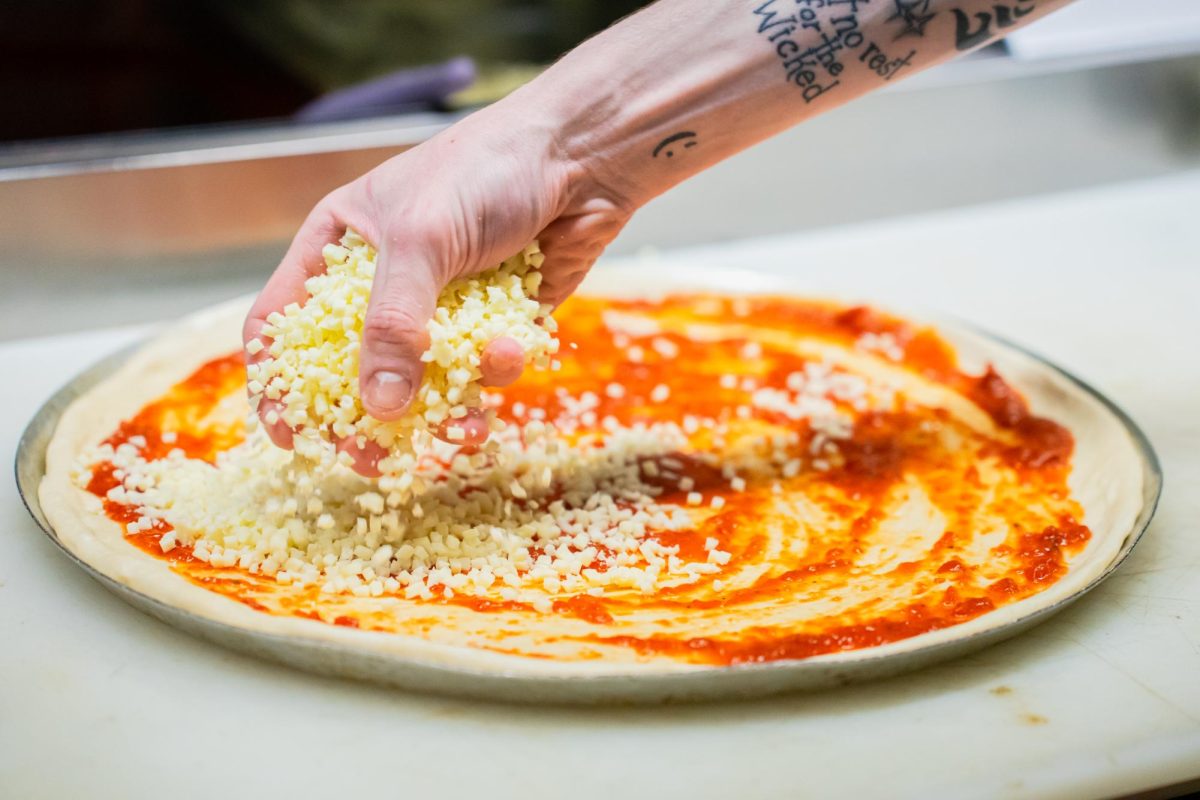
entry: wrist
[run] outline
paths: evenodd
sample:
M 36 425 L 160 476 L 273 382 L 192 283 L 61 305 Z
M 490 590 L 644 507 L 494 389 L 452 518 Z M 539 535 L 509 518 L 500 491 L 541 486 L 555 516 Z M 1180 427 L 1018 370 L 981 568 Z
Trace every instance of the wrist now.
M 659 0 L 647 8 L 579 46 L 510 98 L 524 108 L 552 120 L 558 151 L 567 159 L 574 180 L 605 192 L 632 211 L 682 181 L 762 137 L 763 117 L 774 118 L 758 97 L 768 90 L 759 68 L 766 59 L 758 45 L 731 25 L 729 4 L 698 4 L 691 0 Z M 692 47 L 697 30 L 703 30 L 710 53 L 702 59 L 679 58 Z
M 576 204 L 597 198 L 605 199 L 630 214 L 658 193 L 636 180 L 638 173 L 625 164 L 624 146 L 629 140 L 621 128 L 628 122 L 622 111 L 622 98 L 628 91 L 613 77 L 611 68 L 599 69 L 588 51 L 589 42 L 557 63 L 537 78 L 498 104 L 507 104 L 541 140 L 546 158 L 566 180 L 568 197 Z

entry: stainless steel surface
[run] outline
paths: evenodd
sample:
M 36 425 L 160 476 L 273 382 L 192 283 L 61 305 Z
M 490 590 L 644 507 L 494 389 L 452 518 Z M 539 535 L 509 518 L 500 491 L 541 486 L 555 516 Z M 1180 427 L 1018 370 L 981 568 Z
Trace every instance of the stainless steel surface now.
M 86 172 L 275 157 L 339 150 L 405 146 L 429 135 L 467 112 L 463 110 L 404 114 L 331 122 L 305 123 L 292 119 L 276 119 L 15 142 L 0 146 L 0 181 Z M 1104 48 L 1083 47 L 1067 34 L 1066 15 L 1056 15 L 1053 26 L 1043 23 L 982 49 L 880 89 L 884 92 L 908 92 L 940 87 L 1042 77 L 1053 74 L 1160 62 L 1200 54 L 1200 41 L 1177 35 L 1162 43 L 1142 37 Z M 1022 46 L 1031 29 L 1039 33 L 1037 48 Z M 1058 33 L 1046 44 L 1047 33 L 1054 28 Z
M 609 250 L 612 254 L 806 230 L 1166 174 L 1200 164 L 1200 60 L 1184 59 L 961 85 L 936 85 L 874 95 L 793 129 L 696 177 L 642 208 Z M 262 284 L 309 208 L 325 193 L 427 136 L 449 119 L 427 117 L 268 133 L 263 137 L 193 138 L 159 139 L 109 157 L 0 171 L 0 221 L 0 340 L 169 318 Z
M 1162 471 L 1155 451 L 1142 431 L 1121 409 L 1092 387 L 1041 357 L 992 335 L 1005 346 L 1028 354 L 1100 402 L 1126 429 L 1141 456 L 1143 471 L 1143 505 L 1117 556 L 1103 573 L 1076 594 L 1004 625 L 950 641 L 896 654 L 863 651 L 850 660 L 829 663 L 821 658 L 700 669 L 663 675 L 630 673 L 608 676 L 553 679 L 467 671 L 364 652 L 323 642 L 264 634 L 221 623 L 166 604 L 130 588 L 93 569 L 65 548 L 43 513 L 37 490 L 45 471 L 45 451 L 62 414 L 74 399 L 110 374 L 130 354 L 126 351 L 110 356 L 76 377 L 46 402 L 26 427 L 17 449 L 15 467 L 18 488 L 28 511 L 47 536 L 79 567 L 130 604 L 167 623 L 216 644 L 312 672 L 353 678 L 414 690 L 492 700 L 562 704 L 654 703 L 747 698 L 799 690 L 815 690 L 887 677 L 955 658 L 1011 637 L 1050 617 L 1085 595 L 1116 570 L 1135 547 L 1153 517 L 1162 489 Z
M 375 147 L 402 147 L 421 141 L 455 120 L 462 112 L 432 113 L 428 112 L 337 122 L 303 123 L 287 119 L 115 133 L 10 143 L 0 147 L 0 182 L 63 175 L 250 160 Z

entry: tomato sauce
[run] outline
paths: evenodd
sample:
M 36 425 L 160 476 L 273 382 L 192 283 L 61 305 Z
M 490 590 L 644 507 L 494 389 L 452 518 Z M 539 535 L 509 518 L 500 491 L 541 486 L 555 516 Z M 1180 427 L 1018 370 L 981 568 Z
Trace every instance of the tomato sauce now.
M 717 573 L 695 583 L 662 586 L 651 596 L 629 591 L 552 596 L 551 614 L 589 627 L 568 637 L 587 648 L 621 648 L 645 657 L 663 657 L 697 663 L 728 664 L 794 659 L 882 645 L 964 622 L 1041 591 L 1062 577 L 1091 536 L 1066 485 L 1074 443 L 1069 430 L 1031 413 L 1025 399 L 991 368 L 979 377 L 960 372 L 953 349 L 935 333 L 866 307 L 849 308 L 788 299 L 679 296 L 656 302 L 573 299 L 560 315 L 561 371 L 526 374 L 517 384 L 497 392 L 498 414 L 509 421 L 526 421 L 530 409 L 542 409 L 551 420 L 568 413 L 566 397 L 593 396 L 594 424 L 581 424 L 568 438 L 600 431 L 607 416 L 625 425 L 696 418 L 790 431 L 799 437 L 790 455 L 806 455 L 814 440 L 810 422 L 755 407 L 746 413 L 748 389 L 783 386 L 789 375 L 803 370 L 811 358 L 778 343 L 771 333 L 850 346 L 865 333 L 890 336 L 903 352 L 895 365 L 966 396 L 996 424 L 995 434 L 968 431 L 943 408 L 900 404 L 892 411 L 856 411 L 853 436 L 838 443 L 839 457 L 826 470 L 787 478 L 747 475 L 745 492 L 732 492 L 719 466 L 702 456 L 716 438 L 707 422 L 691 434 L 692 451 L 655 456 L 660 502 L 684 503 L 691 492 L 700 494 L 701 521 L 692 529 L 655 531 L 650 535 L 684 561 L 705 563 L 712 541 L 730 557 Z M 115 446 L 142 435 L 150 458 L 162 458 L 174 448 L 208 462 L 243 439 L 242 426 L 212 415 L 221 399 L 244 388 L 244 362 L 238 353 L 210 361 L 120 426 L 106 441 Z M 396 630 L 385 612 L 359 613 L 313 588 L 280 587 L 265 576 L 203 563 L 182 543 L 164 553 L 159 542 L 171 526 L 158 522 L 153 528 L 127 536 L 131 543 L 199 584 L 260 610 L 371 630 Z M 945 518 L 946 529 L 915 558 L 871 566 L 895 494 L 916 479 Z M 849 609 L 784 625 L 754 624 L 718 635 L 688 636 L 686 625 L 650 635 L 622 633 L 627 621 L 649 610 L 676 622 L 694 613 L 708 620 L 750 609 L 772 609 L 826 598 Z M 988 562 L 971 561 L 964 551 L 976 535 L 973 515 L 990 490 L 979 466 L 989 460 L 1022 476 L 992 501 L 1010 528 Z M 781 537 L 763 530 L 778 503 L 804 497 L 841 521 L 837 530 L 802 530 Z M 546 614 L 525 602 L 460 595 L 413 601 L 400 594 L 383 599 L 414 604 L 454 606 L 474 614 L 534 620 Z M 125 525 L 139 518 L 139 511 L 106 498 L 120 480 L 112 463 L 95 464 L 86 490 L 103 499 L 108 518 Z M 664 327 L 656 336 L 628 336 L 607 330 L 602 311 L 650 312 Z M 849 603 L 850 588 L 863 579 L 912 594 L 911 602 L 888 606 L 880 595 Z M 713 340 L 690 339 L 674 323 L 719 324 L 731 330 Z M 975 449 L 947 450 L 939 435 L 956 429 Z M 602 549 L 589 568 L 606 570 L 614 555 Z M 1052 512 L 1035 509 L 1040 498 L 1053 498 Z M 651 399 L 660 385 L 670 388 L 667 400 Z M 736 385 L 721 379 L 735 372 Z M 718 494 L 725 504 L 709 506 Z M 624 392 L 606 391 L 615 382 Z

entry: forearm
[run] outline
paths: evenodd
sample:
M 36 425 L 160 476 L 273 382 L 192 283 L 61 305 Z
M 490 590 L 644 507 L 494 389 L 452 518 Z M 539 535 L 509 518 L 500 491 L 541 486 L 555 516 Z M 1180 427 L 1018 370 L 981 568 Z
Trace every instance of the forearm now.
M 987 43 L 1066 4 L 1067 0 L 737 0 L 662 0 L 578 47 L 512 99 L 514 108 L 537 105 L 561 126 L 557 141 L 568 159 L 635 208 L 692 175 L 803 120 Z
M 308 298 L 307 279 L 324 270 L 322 248 L 350 228 L 378 249 L 378 264 L 362 331 L 359 368 L 363 408 L 378 420 L 400 419 L 421 382 L 428 324 L 442 289 L 451 280 L 490 268 L 537 239 L 545 257 L 538 299 L 555 306 L 573 292 L 602 251 L 639 206 L 688 177 L 804 119 L 973 48 L 1060 7 L 1070 0 L 663 0 L 578 47 L 532 83 L 330 193 L 312 211 L 250 313 L 243 334 L 248 343 L 260 338 L 269 315 Z M 489 381 L 514 377 L 523 362 L 509 347 L 509 371 L 491 368 Z M 347 450 L 365 475 L 375 468 L 371 455 L 358 444 Z M 263 402 L 270 437 L 283 447 L 293 442 L 291 430 L 275 427 Z M 852 160 L 850 152 L 830 156 Z

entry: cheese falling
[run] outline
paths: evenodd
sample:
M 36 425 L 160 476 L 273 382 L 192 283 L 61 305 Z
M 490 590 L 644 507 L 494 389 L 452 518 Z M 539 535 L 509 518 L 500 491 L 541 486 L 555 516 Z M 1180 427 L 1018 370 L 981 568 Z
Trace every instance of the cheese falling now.
M 315 587 L 323 593 L 420 598 L 471 596 L 527 602 L 542 610 L 560 593 L 652 592 L 713 576 L 731 557 L 714 538 L 706 541 L 701 558 L 684 558 L 678 545 L 659 542 L 659 534 L 692 529 L 748 488 L 748 478 L 764 481 L 793 478 L 805 467 L 822 473 L 838 462 L 838 444 L 853 434 L 853 412 L 895 410 L 896 390 L 887 381 L 873 382 L 824 360 L 810 361 L 770 388 L 747 376 L 713 375 L 713 385 L 743 391 L 743 401 L 729 420 L 684 413 L 680 421 L 645 422 L 598 418 L 599 394 L 555 388 L 555 413 L 514 402 L 510 422 L 479 452 L 467 453 L 437 440 L 405 470 L 364 479 L 333 458 L 314 462 L 272 446 L 253 414 L 242 442 L 208 460 L 174 449 L 164 457 L 146 453 L 147 440 L 140 434 L 81 455 L 74 480 L 86 488 L 98 464 L 111 463 L 118 485 L 108 490 L 103 500 L 138 509 L 138 516 L 125 527 L 129 535 L 166 530 L 158 542 L 164 553 L 189 546 L 191 556 L 214 567 L 245 569 L 284 584 Z M 651 317 L 606 313 L 603 320 L 615 344 L 678 356 Z M 746 419 L 755 408 L 807 424 L 813 435 L 803 451 L 800 435 Z M 723 485 L 701 487 L 684 472 L 684 454 L 720 474 Z M 603 385 L 604 394 L 625 396 L 630 389 L 618 380 Z M 739 355 L 752 360 L 758 344 L 750 341 Z M 649 395 L 673 394 L 664 383 L 645 391 Z M 163 432 L 163 443 L 175 444 L 174 432 Z M 101 499 L 92 496 L 98 514 L 105 512 Z M 693 436 L 708 442 L 698 449 Z
M 347 439 L 378 444 L 390 455 L 379 463 L 382 471 L 397 474 L 413 470 L 416 454 L 428 449 L 433 432 L 444 427 L 452 438 L 456 430 L 453 422 L 481 409 L 493 431 L 502 426 L 491 410 L 482 410 L 481 359 L 485 346 L 503 335 L 517 341 L 524 350 L 527 365 L 548 369 L 559 346 L 550 307 L 536 301 L 543 257 L 535 242 L 501 264 L 474 277 L 452 281 L 441 293 L 434 316 L 427 325 L 431 345 L 422 357 L 426 372 L 407 413 L 400 419 L 384 423 L 365 413 L 358 388 L 359 359 L 365 315 L 376 267 L 376 251 L 357 234 L 348 230 L 339 244 L 324 248 L 326 271 L 305 281 L 310 298 L 302 305 L 294 303 L 268 317 L 262 334 L 271 340 L 266 348 L 268 357 L 248 368 L 250 397 L 280 401 L 280 418 L 295 431 L 295 452 L 314 461 L 336 458 L 333 443 Z M 259 343 L 250 345 L 251 355 L 263 348 Z

